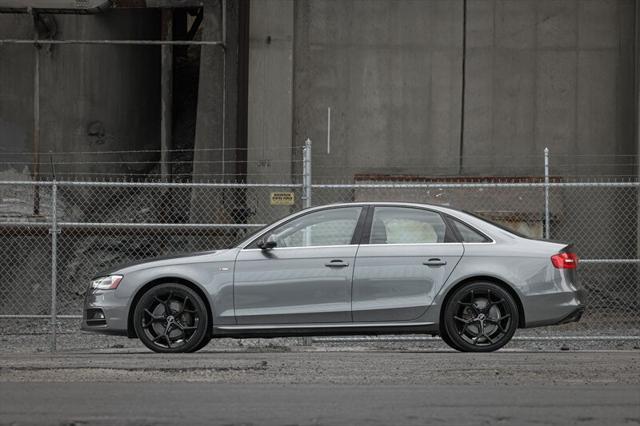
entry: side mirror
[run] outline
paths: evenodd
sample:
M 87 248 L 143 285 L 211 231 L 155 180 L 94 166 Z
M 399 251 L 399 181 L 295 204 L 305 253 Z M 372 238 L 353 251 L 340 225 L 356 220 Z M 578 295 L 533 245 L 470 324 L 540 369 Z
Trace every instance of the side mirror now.
M 276 241 L 272 240 L 263 240 L 259 242 L 258 241 L 257 245 L 260 249 L 265 250 L 269 250 L 276 247 L 277 245 Z

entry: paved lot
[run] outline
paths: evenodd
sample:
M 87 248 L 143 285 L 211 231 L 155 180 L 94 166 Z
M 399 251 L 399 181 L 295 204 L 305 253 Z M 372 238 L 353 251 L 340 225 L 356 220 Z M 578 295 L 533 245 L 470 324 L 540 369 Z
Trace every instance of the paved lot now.
M 0 424 L 163 424 L 192 422 L 198 424 L 253 425 L 416 424 L 521 424 L 640 425 L 640 351 L 556 351 L 550 352 L 502 351 L 492 354 L 461 354 L 452 352 L 423 350 L 361 350 L 357 348 L 326 349 L 314 347 L 276 350 L 257 353 L 230 349 L 175 356 L 159 355 L 136 349 L 117 349 L 49 354 L 0 354 Z

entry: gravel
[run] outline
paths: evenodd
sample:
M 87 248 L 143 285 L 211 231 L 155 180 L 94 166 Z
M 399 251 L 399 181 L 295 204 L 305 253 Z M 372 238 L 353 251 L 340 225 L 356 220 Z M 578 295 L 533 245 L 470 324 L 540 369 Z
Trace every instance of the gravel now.
M 513 340 L 502 350 L 549 351 L 618 350 L 640 350 L 640 332 L 625 337 L 615 330 L 605 331 L 598 334 L 597 338 L 591 338 L 588 333 L 565 332 L 561 326 L 552 328 L 519 330 Z M 47 320 L 19 319 L 0 319 L 0 353 L 36 353 L 49 352 L 51 347 L 50 327 Z M 79 321 L 61 319 L 57 328 L 57 350 L 62 352 L 107 349 L 118 349 L 147 350 L 138 340 L 119 336 L 103 335 L 79 331 Z M 450 348 L 439 339 L 428 336 L 416 336 L 423 340 L 409 341 L 412 336 L 383 336 L 371 338 L 370 342 L 354 341 L 333 342 L 326 338 L 315 338 L 313 348 L 347 348 L 355 346 L 368 350 L 395 350 L 400 351 L 423 350 L 448 351 Z M 207 350 L 278 351 L 288 351 L 302 346 L 302 338 L 275 338 L 273 339 L 215 339 L 207 346 Z

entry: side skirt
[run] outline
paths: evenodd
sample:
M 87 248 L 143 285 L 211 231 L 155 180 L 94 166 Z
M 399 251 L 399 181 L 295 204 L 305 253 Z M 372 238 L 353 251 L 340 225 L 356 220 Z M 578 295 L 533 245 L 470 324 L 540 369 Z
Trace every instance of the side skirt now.
M 438 325 L 430 322 L 422 322 L 420 323 L 381 323 L 315 324 L 297 324 L 249 325 L 228 325 L 214 326 L 213 337 L 238 338 L 264 338 L 287 337 L 320 336 L 351 335 L 373 335 L 396 334 L 438 334 Z

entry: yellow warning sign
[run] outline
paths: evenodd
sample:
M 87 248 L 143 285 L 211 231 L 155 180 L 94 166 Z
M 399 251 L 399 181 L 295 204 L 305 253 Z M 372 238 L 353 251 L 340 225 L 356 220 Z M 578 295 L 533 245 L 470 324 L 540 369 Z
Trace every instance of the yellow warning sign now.
M 293 192 L 270 192 L 270 205 L 293 205 L 295 201 L 295 196 Z

